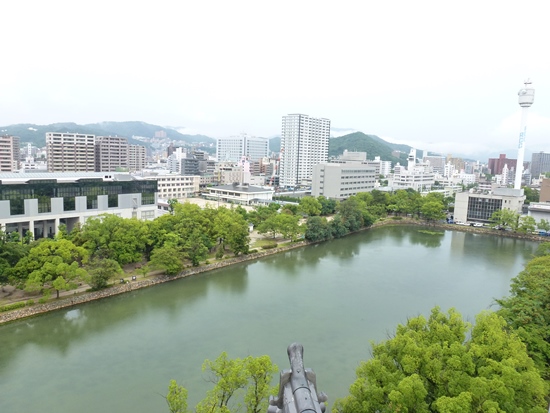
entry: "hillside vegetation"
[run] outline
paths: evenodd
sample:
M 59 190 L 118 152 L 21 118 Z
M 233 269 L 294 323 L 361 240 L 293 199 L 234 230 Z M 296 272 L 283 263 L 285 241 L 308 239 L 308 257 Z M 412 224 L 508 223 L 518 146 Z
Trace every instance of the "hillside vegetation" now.
M 184 135 L 172 129 L 160 126 L 137 121 L 128 121 L 126 122 L 105 122 L 82 125 L 70 122 L 45 125 L 25 124 L 18 124 L 6 126 L 0 126 L 1 133 L 20 137 L 20 140 L 23 144 L 29 142 L 36 146 L 40 147 L 45 146 L 45 133 L 50 132 L 69 132 L 89 134 L 93 134 L 97 136 L 118 136 L 128 138 L 129 143 L 136 144 L 145 144 L 142 142 L 131 137 L 133 136 L 154 137 L 155 132 L 164 131 L 169 139 L 191 143 L 203 142 L 208 144 L 215 143 L 215 139 L 202 135 Z

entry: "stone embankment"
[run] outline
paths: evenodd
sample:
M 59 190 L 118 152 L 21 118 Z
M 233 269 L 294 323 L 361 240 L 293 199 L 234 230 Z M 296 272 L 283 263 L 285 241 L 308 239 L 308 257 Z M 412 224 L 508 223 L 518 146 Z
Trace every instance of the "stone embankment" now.
M 73 296 L 42 304 L 36 304 L 32 306 L 19 309 L 0 314 L 0 324 L 6 323 L 20 319 L 30 317 L 48 312 L 70 307 L 80 304 L 105 298 L 129 292 L 135 290 L 149 287 L 166 282 L 202 273 L 242 262 L 254 260 L 270 255 L 307 245 L 308 241 L 301 241 L 282 247 L 270 249 L 226 259 L 212 264 L 208 264 L 197 267 L 191 267 L 174 276 L 168 276 L 164 275 L 149 279 L 130 281 L 124 284 L 117 284 L 103 290 Z
M 10 322 L 18 319 L 30 317 L 44 313 L 70 307 L 87 302 L 98 300 L 128 292 L 133 290 L 150 287 L 158 284 L 202 273 L 234 264 L 253 260 L 310 244 L 306 240 L 285 246 L 239 256 L 223 260 L 215 263 L 189 268 L 174 276 L 159 276 L 151 279 L 139 280 L 113 286 L 103 290 L 57 300 L 49 303 L 39 304 L 0 314 L 0 324 Z M 501 231 L 485 228 L 438 223 L 432 224 L 412 219 L 405 219 L 395 220 L 390 218 L 376 223 L 370 227 L 360 230 L 388 225 L 415 225 L 446 230 L 454 230 L 475 233 L 502 236 L 539 242 L 544 241 L 550 241 L 547 237 L 543 237 L 536 235 L 515 233 L 508 231 Z

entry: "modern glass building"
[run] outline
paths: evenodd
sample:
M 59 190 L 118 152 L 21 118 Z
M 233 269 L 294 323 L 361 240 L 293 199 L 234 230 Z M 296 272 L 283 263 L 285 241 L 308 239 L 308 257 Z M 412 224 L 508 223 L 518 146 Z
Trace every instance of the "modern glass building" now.
M 65 224 L 69 232 L 77 223 L 84 224 L 87 218 L 107 213 L 115 214 L 125 218 L 150 219 L 155 218 L 157 197 L 157 181 L 138 179 L 128 174 L 98 173 L 91 173 L 32 173 L 18 174 L 12 173 L 0 174 L 0 228 L 6 232 L 17 231 L 22 236 L 28 231 L 32 232 L 35 238 L 52 237 L 57 233 L 60 224 Z

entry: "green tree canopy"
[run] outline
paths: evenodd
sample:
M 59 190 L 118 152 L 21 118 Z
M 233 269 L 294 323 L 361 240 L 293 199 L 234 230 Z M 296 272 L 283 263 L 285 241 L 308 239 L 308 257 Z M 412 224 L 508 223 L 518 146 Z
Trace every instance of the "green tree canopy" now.
M 314 197 L 308 196 L 309 197 L 304 197 L 300 199 L 299 206 L 300 211 L 304 214 L 308 216 L 316 216 L 320 215 L 323 207 L 320 201 Z
M 343 413 L 408 412 L 472 413 L 477 412 L 546 412 L 547 404 L 545 399 L 547 387 L 526 351 L 525 346 L 515 334 L 508 332 L 505 321 L 495 313 L 485 312 L 478 315 L 473 329 L 453 308 L 446 314 L 435 307 L 427 320 L 422 316 L 409 319 L 406 325 L 399 325 L 395 334 L 391 339 L 373 346 L 372 359 L 361 363 L 357 371 L 357 379 L 350 388 L 349 396 L 336 402 L 333 411 Z
M 27 291 L 39 291 L 43 289 L 55 289 L 59 297 L 59 290 L 68 290 L 76 287 L 76 280 L 83 278 L 87 274 L 81 267 L 87 261 L 88 253 L 84 248 L 75 246 L 71 241 L 64 239 L 43 239 L 32 246 L 28 255 L 19 261 L 11 273 L 16 284 L 23 285 Z
M 497 301 L 501 307 L 499 313 L 517 333 L 527 347 L 528 352 L 546 380 L 550 380 L 550 255 L 550 243 L 542 243 L 537 251 L 539 256 L 529 261 L 522 272 L 512 280 L 510 296 Z

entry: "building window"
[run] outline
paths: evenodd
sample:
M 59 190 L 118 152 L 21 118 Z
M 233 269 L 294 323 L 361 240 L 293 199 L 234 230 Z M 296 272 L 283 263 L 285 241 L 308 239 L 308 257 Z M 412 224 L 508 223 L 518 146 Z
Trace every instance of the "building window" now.
M 110 195 L 108 195 L 108 207 L 110 208 L 114 208 L 118 207 L 118 195 L 114 194 Z

